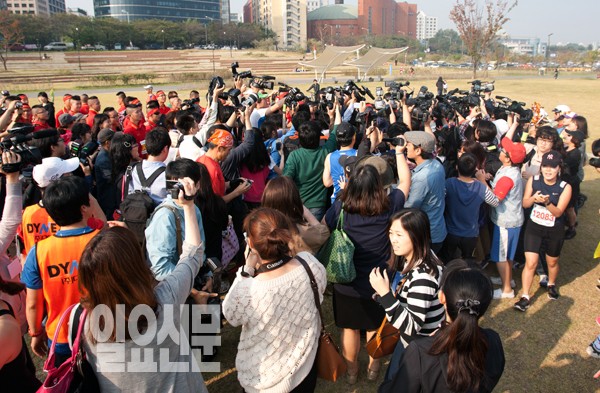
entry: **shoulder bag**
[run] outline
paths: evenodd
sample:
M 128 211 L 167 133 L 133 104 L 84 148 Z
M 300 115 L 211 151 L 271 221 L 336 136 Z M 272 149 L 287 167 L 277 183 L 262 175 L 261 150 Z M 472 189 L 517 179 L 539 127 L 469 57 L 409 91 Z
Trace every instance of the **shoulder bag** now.
M 327 332 L 325 328 L 321 306 L 319 299 L 317 282 L 310 268 L 304 259 L 296 255 L 294 258 L 300 262 L 308 274 L 316 306 L 318 310 L 321 322 L 321 330 L 315 362 L 316 362 L 318 376 L 323 379 L 335 382 L 338 378 L 346 372 L 347 366 L 345 361 L 341 355 L 339 349 L 335 344 L 331 335 Z
M 326 266 L 327 278 L 328 282 L 343 284 L 352 282 L 356 277 L 356 272 L 353 260 L 355 247 L 343 229 L 343 221 L 344 211 L 342 205 L 336 227 L 327 241 L 318 254 L 318 259 Z

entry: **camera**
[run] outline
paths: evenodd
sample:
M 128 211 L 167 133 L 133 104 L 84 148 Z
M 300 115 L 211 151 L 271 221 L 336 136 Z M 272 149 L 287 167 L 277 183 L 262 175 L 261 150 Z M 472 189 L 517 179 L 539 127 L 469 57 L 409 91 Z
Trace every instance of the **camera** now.
M 231 63 L 231 69 L 233 76 L 239 78 L 243 79 L 248 78 L 253 78 L 251 70 L 244 71 L 242 72 L 238 72 L 237 69 L 239 68 L 239 64 L 236 60 L 236 62 Z
M 219 76 L 216 76 L 212 78 L 210 83 L 209 84 L 208 92 L 207 93 L 209 102 L 212 101 L 215 89 L 223 87 L 225 84 L 223 78 Z
M 17 101 L 19 102 L 16 102 L 15 107 L 17 109 L 19 109 L 23 107 L 23 103 L 21 101 Z
M 240 103 L 242 107 L 241 109 L 244 110 L 248 107 L 251 106 L 257 102 L 258 102 L 259 99 L 257 95 L 253 93 L 251 93 Z
M 404 146 L 405 144 L 405 139 L 400 137 L 395 137 L 393 138 L 382 138 L 382 141 L 390 143 L 393 146 Z
M 90 141 L 82 147 L 79 143 L 75 142 L 72 143 L 70 148 L 71 152 L 71 157 L 75 157 L 79 158 L 80 163 L 85 166 L 89 166 L 88 158 L 96 152 L 99 147 L 98 142 Z
M 483 82 L 479 80 L 476 80 L 469 82 L 472 86 L 470 91 L 479 95 L 482 92 L 490 92 L 494 91 L 495 87 L 494 85 L 495 81 L 487 82 Z
M 176 180 L 166 180 L 166 189 L 169 195 L 171 195 L 171 199 L 177 200 L 179 197 L 179 192 L 183 190 L 185 195 L 185 193 L 183 184 L 179 182 Z
M 8 90 L 5 90 L 1 91 L 2 96 L 8 97 L 9 95 L 10 97 L 10 92 Z
M 21 157 L 21 162 L 12 164 L 3 164 L 2 168 L 4 172 L 9 173 L 17 172 L 21 170 L 21 168 L 31 164 L 35 165 L 42 163 L 42 155 L 38 148 L 33 146 L 30 146 L 26 143 L 34 139 L 39 139 L 55 135 L 57 135 L 57 131 L 53 130 L 43 131 L 39 131 L 35 134 L 32 133 L 34 128 L 33 126 L 27 125 L 9 130 L 9 137 L 0 142 L 0 150 L 10 150 L 12 151 Z
M 289 90 L 288 94 L 285 98 L 285 104 L 288 106 L 295 106 L 300 102 L 306 99 L 306 96 L 301 92 L 299 88 L 293 88 Z

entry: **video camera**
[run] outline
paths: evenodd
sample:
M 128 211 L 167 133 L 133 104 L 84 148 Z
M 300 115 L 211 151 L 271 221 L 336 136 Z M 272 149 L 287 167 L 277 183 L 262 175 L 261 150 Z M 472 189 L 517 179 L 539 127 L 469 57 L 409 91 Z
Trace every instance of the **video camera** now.
M 256 88 L 261 89 L 273 90 L 276 77 L 274 76 L 266 75 L 262 75 L 264 76 L 254 76 L 252 81 L 249 86 Z
M 9 164 L 3 164 L 2 167 L 3 171 L 7 173 L 11 173 L 20 171 L 22 167 L 32 164 L 34 165 L 42 163 L 42 155 L 38 148 L 27 144 L 30 141 L 34 139 L 40 139 L 52 136 L 58 135 L 56 130 L 46 130 L 33 133 L 34 126 L 28 125 L 10 129 L 9 131 L 9 137 L 0 142 L 0 151 L 11 150 L 22 158 L 19 163 Z
M 79 143 L 75 142 L 71 143 L 71 157 L 78 157 L 81 164 L 85 166 L 89 166 L 88 157 L 92 156 L 99 148 L 99 143 L 92 141 L 90 141 L 82 147 Z
M 353 80 L 348 80 L 342 88 L 342 92 L 347 95 L 352 95 L 354 92 L 354 96 L 357 102 L 360 102 L 365 100 L 364 96 L 367 95 L 372 99 L 376 99 L 375 98 L 370 90 L 370 89 L 364 86 L 359 87 L 355 84 Z
M 297 103 L 304 101 L 306 98 L 305 94 L 298 88 L 294 87 L 296 88 L 292 88 L 288 91 L 288 95 L 285 98 L 285 104 L 288 106 L 295 106 L 299 104 Z
M 239 68 L 239 64 L 236 60 L 236 62 L 231 63 L 231 70 L 234 77 L 245 79 L 246 78 L 254 78 L 251 70 L 249 70 L 238 73 L 237 69 Z
M 485 93 L 494 91 L 495 87 L 494 85 L 495 81 L 487 82 L 483 82 L 479 80 L 476 80 L 469 82 L 472 86 L 471 88 L 471 92 L 476 94 L 479 95 L 483 92 Z
M 529 109 L 525 109 L 524 107 L 526 104 L 525 102 L 521 102 L 515 101 L 508 97 L 502 96 L 496 96 L 496 100 L 497 99 L 501 101 L 497 102 L 497 107 L 503 109 L 508 113 L 515 113 L 519 115 L 518 123 L 528 123 L 532 120 L 533 116 L 533 111 Z
M 411 112 L 411 117 L 416 120 L 421 121 L 425 120 L 428 116 L 428 112 L 433 102 L 434 96 L 432 92 L 429 92 L 427 86 L 422 86 L 419 90 L 416 97 L 407 98 L 406 103 L 407 106 L 415 106 Z

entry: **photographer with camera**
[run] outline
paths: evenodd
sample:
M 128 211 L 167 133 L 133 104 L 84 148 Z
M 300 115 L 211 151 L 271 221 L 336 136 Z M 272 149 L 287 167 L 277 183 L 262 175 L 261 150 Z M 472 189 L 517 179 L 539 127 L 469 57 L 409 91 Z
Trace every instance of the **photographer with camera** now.
M 8 130 L 12 128 L 15 119 L 21 115 L 22 111 L 22 104 L 19 99 L 15 96 L 8 96 L 5 100 L 6 109 L 4 113 L 0 116 L 0 138 L 4 138 L 9 134 Z

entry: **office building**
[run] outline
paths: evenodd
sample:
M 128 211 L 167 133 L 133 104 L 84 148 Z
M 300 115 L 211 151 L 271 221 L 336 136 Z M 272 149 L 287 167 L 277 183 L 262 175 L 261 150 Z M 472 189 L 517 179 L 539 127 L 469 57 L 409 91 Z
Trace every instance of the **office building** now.
M 204 23 L 211 20 L 218 21 L 222 21 L 221 8 L 224 0 L 146 0 L 143 5 L 138 0 L 94 0 L 94 9 L 96 17 L 112 17 L 124 21 L 151 19 L 161 19 L 175 21 L 184 21 L 190 19 Z
M 372 35 L 402 35 L 414 39 L 416 38 L 416 29 L 417 5 L 404 2 L 397 2 L 393 0 L 358 0 L 358 24 L 360 28 Z
M 66 11 L 65 0 L 24 0 L 6 0 L 6 6 L 9 11 L 14 14 L 25 14 L 45 16 L 51 15 L 57 13 L 65 13 Z
M 427 40 L 435 36 L 438 30 L 438 18 L 426 15 L 423 11 L 419 10 L 417 13 L 416 26 L 416 38 L 421 41 L 422 40 Z
M 273 31 L 277 34 L 277 41 L 276 46 L 281 49 L 291 49 L 295 47 L 305 47 L 307 36 L 307 5 L 306 0 L 248 0 L 244 7 L 244 22 L 258 24 Z

